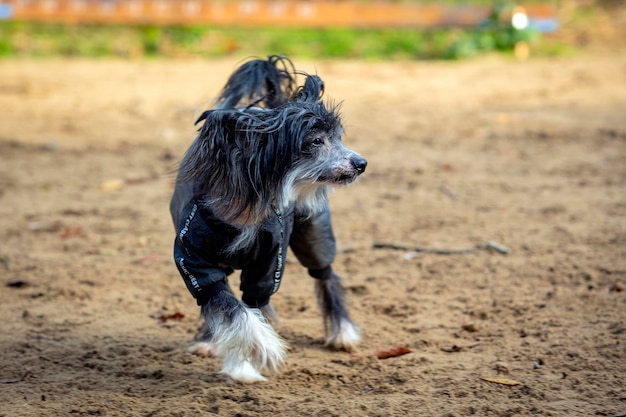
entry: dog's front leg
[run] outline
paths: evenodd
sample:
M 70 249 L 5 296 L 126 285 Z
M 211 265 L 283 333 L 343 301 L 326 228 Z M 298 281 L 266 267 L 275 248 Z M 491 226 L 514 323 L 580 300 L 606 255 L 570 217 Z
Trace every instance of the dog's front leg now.
M 354 325 L 349 316 L 345 303 L 345 291 L 341 283 L 341 279 L 329 267 L 316 275 L 316 271 L 311 271 L 312 275 L 316 277 L 316 293 L 319 305 L 323 315 L 326 337 L 325 346 L 342 350 L 353 350 L 360 341 L 360 336 L 358 328 Z
M 201 312 L 200 316 L 201 324 L 194 338 L 194 343 L 187 348 L 187 351 L 202 356 L 217 356 L 216 348 L 213 342 L 213 329 L 209 326 L 209 322 L 205 319 L 205 315 L 211 313 L 205 312 L 201 307 Z M 226 281 L 224 285 L 226 291 L 235 296 L 230 287 Z
M 201 309 L 215 354 L 223 359 L 223 365 L 220 372 L 238 382 L 256 382 L 266 380 L 260 373 L 263 369 L 272 372 L 277 372 L 284 362 L 286 351 L 286 346 L 262 314 L 260 310 L 255 308 L 249 308 L 237 299 L 229 291 L 222 291 L 209 299 Z

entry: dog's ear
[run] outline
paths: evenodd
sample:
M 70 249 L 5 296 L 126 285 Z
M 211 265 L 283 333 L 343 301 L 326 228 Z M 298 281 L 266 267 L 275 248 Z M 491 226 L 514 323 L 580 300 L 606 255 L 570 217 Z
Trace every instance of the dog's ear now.
M 197 120 L 196 124 L 204 121 L 195 140 L 188 149 L 180 164 L 178 182 L 200 183 L 204 183 L 215 169 L 222 162 L 220 159 L 225 157 L 224 153 L 225 143 L 236 140 L 237 131 L 235 128 L 238 110 L 233 109 L 228 109 L 224 110 L 211 110 L 203 112 Z
M 208 118 L 209 116 L 213 111 L 214 110 L 207 110 L 202 113 L 195 122 L 194 125 L 196 125 L 202 121 Z
M 324 92 L 324 83 L 321 78 L 315 75 L 310 75 L 306 78 L 305 83 L 299 90 L 296 95 L 295 100 L 301 102 L 305 102 L 314 103 L 320 100 Z

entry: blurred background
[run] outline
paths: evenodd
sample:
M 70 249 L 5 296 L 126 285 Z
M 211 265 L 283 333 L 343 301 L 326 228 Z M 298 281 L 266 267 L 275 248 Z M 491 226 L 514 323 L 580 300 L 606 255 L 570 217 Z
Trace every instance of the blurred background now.
M 624 4 L 618 0 L 532 0 L 527 2 L 471 0 L 421 1 L 415 0 L 152 0 L 4 0 L 0 2 L 0 56 L 79 56 L 96 57 L 109 56 L 133 58 L 140 57 L 202 57 L 263 55 L 280 51 L 294 57 L 314 58 L 417 59 L 458 59 L 495 51 L 513 53 L 521 59 L 530 55 L 549 56 L 569 54 L 579 48 L 595 47 L 624 36 Z

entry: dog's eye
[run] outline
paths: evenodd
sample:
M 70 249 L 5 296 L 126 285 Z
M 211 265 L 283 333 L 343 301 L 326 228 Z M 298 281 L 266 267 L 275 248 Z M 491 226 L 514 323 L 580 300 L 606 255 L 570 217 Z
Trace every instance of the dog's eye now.
M 324 145 L 325 141 L 323 136 L 319 136 L 311 139 L 305 143 L 303 148 L 303 152 L 308 154 L 312 153 L 316 153 L 320 147 L 321 148 Z

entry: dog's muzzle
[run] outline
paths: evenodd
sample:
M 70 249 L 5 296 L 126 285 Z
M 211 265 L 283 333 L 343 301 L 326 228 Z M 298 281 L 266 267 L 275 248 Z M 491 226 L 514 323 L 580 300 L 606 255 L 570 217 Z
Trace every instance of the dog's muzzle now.
M 367 161 L 359 155 L 355 155 L 350 157 L 350 159 L 344 163 L 343 168 L 334 173 L 334 178 L 330 181 L 335 184 L 339 184 L 346 185 L 351 183 L 356 180 L 358 176 L 362 174 L 365 170 L 367 165 Z

